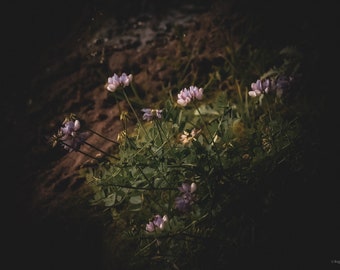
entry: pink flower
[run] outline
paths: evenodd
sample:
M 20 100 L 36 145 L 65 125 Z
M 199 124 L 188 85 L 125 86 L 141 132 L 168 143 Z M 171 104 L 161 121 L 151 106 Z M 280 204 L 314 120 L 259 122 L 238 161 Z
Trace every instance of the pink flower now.
M 168 219 L 167 215 L 165 215 L 162 217 L 158 214 L 153 217 L 153 218 L 146 226 L 146 231 L 149 232 L 153 232 L 158 228 L 162 230 L 164 229 L 165 223 L 166 221 L 167 223 Z
M 177 96 L 178 98 L 177 103 L 182 106 L 186 106 L 190 101 L 195 99 L 200 100 L 203 98 L 203 88 L 199 88 L 195 86 L 190 86 L 189 89 L 185 88 L 181 90 L 179 94 Z
M 125 87 L 129 85 L 131 83 L 132 79 L 132 74 L 128 75 L 126 73 L 122 73 L 122 74 L 120 77 L 115 73 L 113 76 L 108 78 L 108 81 L 106 85 L 106 89 L 111 92 L 115 92 L 118 87 L 120 86 Z

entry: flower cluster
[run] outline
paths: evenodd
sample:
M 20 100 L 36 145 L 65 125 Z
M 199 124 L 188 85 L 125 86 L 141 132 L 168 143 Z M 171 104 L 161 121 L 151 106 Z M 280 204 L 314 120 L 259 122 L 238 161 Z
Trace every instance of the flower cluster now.
M 162 217 L 158 214 L 153 217 L 153 218 L 146 226 L 146 231 L 149 232 L 153 232 L 157 229 L 163 230 L 164 228 L 165 222 L 169 221 L 168 220 L 167 214 Z
M 264 80 L 258 80 L 254 83 L 251 84 L 251 88 L 252 90 L 248 92 L 249 96 L 254 97 L 259 96 L 265 93 L 268 93 L 270 89 L 271 83 L 272 82 L 268 79 Z
M 197 129 L 196 128 L 192 129 L 190 133 L 188 131 L 184 131 L 182 135 L 181 133 L 180 139 L 180 142 L 184 145 L 185 145 L 196 139 L 197 135 L 201 132 L 201 129 Z
M 121 76 L 118 76 L 115 72 L 113 76 L 108 78 L 108 81 L 106 85 L 106 89 L 111 92 L 115 92 L 118 87 L 120 86 L 124 87 L 129 86 L 132 80 L 132 74 L 128 75 L 126 73 L 122 73 Z
M 203 98 L 203 88 L 199 88 L 196 86 L 190 86 L 188 90 L 187 88 L 182 89 L 178 95 L 178 98 L 177 103 L 182 106 L 185 106 L 193 100 L 195 99 L 200 100 Z
M 164 110 L 155 109 L 145 108 L 141 110 L 144 114 L 143 115 L 143 120 L 150 121 L 156 118 L 159 118 L 159 120 L 162 116 L 162 111 Z
M 60 141 L 66 151 L 67 149 L 70 153 L 74 150 L 78 150 L 80 147 L 85 141 L 89 136 L 89 132 L 79 132 L 80 128 L 80 124 L 79 120 L 75 119 L 66 118 L 63 123 L 63 125 L 59 130 L 57 134 L 52 137 L 52 139 L 56 141 L 52 142 L 55 144 Z
M 262 96 L 260 95 L 266 94 L 270 92 L 276 92 L 277 97 L 281 97 L 283 93 L 284 92 L 288 90 L 291 84 L 292 78 L 290 78 L 286 76 L 279 76 L 276 80 L 274 79 L 257 80 L 256 82 L 251 84 L 251 90 L 248 92 L 249 96 L 253 97 Z
M 182 186 L 178 187 L 179 191 L 183 194 L 180 195 L 182 196 L 176 197 L 175 202 L 175 208 L 182 212 L 187 212 L 190 210 L 191 206 L 193 203 L 195 198 L 194 197 L 193 193 L 196 191 L 197 187 L 195 183 L 194 182 L 190 185 L 187 183 L 182 183 Z

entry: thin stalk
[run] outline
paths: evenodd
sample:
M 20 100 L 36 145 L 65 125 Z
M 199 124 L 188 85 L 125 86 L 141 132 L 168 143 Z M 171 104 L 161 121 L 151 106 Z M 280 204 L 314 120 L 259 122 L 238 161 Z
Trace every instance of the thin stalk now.
M 203 117 L 196 103 L 194 102 L 193 102 L 195 107 L 198 112 L 201 119 L 211 138 L 211 142 L 215 148 L 215 150 L 221 169 L 223 168 L 220 156 L 217 149 L 216 145 L 214 141 L 214 138 L 207 125 L 203 118 Z
M 159 120 L 158 119 L 156 120 L 157 126 L 158 126 L 160 131 L 162 131 L 162 133 L 163 133 L 165 137 L 167 142 L 171 144 L 171 143 L 170 139 L 168 135 L 170 134 L 168 133 L 166 133 L 161 124 Z
M 94 157 L 89 154 L 86 153 L 79 149 L 77 149 L 73 147 L 72 146 L 65 143 L 61 141 L 60 142 L 61 144 L 66 146 L 72 149 L 76 152 L 78 152 L 88 157 L 93 159 L 98 160 L 98 158 Z
M 157 119 L 155 120 L 157 129 L 160 137 L 161 143 L 163 146 L 163 138 L 161 132 L 160 124 L 158 120 Z M 163 132 L 164 134 L 164 131 Z
M 146 135 L 148 134 L 146 130 L 145 129 L 145 128 L 140 121 L 138 116 L 127 95 L 125 91 L 124 90 L 123 88 L 123 93 L 126 100 L 128 104 L 133 112 L 135 116 L 137 121 L 144 131 Z
M 214 140 L 213 136 L 210 131 L 205 121 L 204 120 L 202 115 L 196 103 L 194 102 L 193 102 L 196 109 L 197 110 L 202 122 L 203 122 L 203 124 L 208 132 L 211 139 L 211 141 L 214 145 Z
M 95 131 L 91 129 L 88 129 L 89 131 L 104 139 L 105 139 L 117 145 L 119 145 L 119 143 L 108 138 Z
M 151 187 L 153 188 L 147 187 L 136 187 L 124 185 L 109 183 L 111 184 L 102 184 L 102 186 L 113 186 L 123 188 L 138 190 L 146 190 L 150 191 L 159 190 L 177 190 L 177 188 L 157 188 Z

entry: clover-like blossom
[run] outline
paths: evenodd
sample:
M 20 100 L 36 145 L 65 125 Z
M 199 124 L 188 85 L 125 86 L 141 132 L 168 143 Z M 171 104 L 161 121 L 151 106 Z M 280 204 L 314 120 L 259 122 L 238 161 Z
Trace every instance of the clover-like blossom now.
M 189 89 L 185 88 L 181 90 L 179 94 L 177 96 L 178 98 L 177 103 L 182 106 L 185 106 L 193 100 L 198 99 L 196 100 L 201 100 L 203 97 L 203 88 L 199 88 L 196 86 L 190 86 Z
M 158 214 L 153 217 L 153 219 L 147 224 L 146 225 L 146 231 L 149 232 L 153 232 L 157 229 L 163 230 L 166 222 L 168 221 L 168 219 L 167 215 L 165 215 L 162 217 Z
M 132 81 L 132 76 L 133 78 L 132 74 L 127 75 L 126 73 L 122 73 L 122 74 L 119 79 L 120 80 L 120 84 L 124 87 L 129 86 L 129 85 Z
M 201 132 L 201 129 L 197 130 L 199 129 L 193 128 L 195 129 L 192 129 L 190 133 L 188 131 L 184 131 L 182 135 L 181 133 L 180 140 L 183 145 L 185 145 L 196 139 L 197 135 Z
M 179 191 L 182 193 L 181 196 L 176 197 L 175 200 L 175 208 L 182 212 L 187 212 L 191 209 L 191 205 L 194 203 L 195 197 L 193 194 L 196 190 L 197 189 L 197 185 L 195 183 L 191 183 L 191 185 L 190 185 L 187 183 L 182 183 L 182 186 L 178 187 Z
M 143 120 L 150 121 L 156 118 L 159 118 L 159 120 L 162 116 L 162 112 L 163 110 L 156 109 L 144 108 L 140 110 L 144 113 L 143 116 Z
M 89 136 L 88 132 L 77 132 L 80 128 L 80 124 L 79 120 L 69 120 L 65 122 L 64 123 L 64 124 L 60 129 L 58 133 L 59 140 L 62 142 L 64 149 L 68 150 L 70 152 L 79 149 L 80 147 L 85 141 Z
M 254 97 L 260 96 L 260 95 L 269 93 L 270 92 L 275 92 L 278 97 L 281 97 L 283 93 L 289 89 L 291 85 L 292 78 L 283 75 L 281 76 L 280 76 L 276 79 L 272 79 L 258 80 L 254 83 L 251 84 L 251 90 L 248 92 L 249 96 Z
M 190 185 L 187 183 L 182 183 L 182 186 L 181 186 L 177 188 L 181 191 L 179 192 L 186 193 L 193 193 L 197 190 L 197 186 L 196 183 L 192 182 L 194 183 L 191 183 Z
M 259 96 L 265 93 L 268 93 L 270 89 L 271 85 L 271 81 L 268 79 L 264 80 L 258 80 L 254 83 L 251 84 L 251 88 L 252 90 L 248 92 L 249 96 L 254 97 Z
M 75 120 L 75 121 L 70 120 L 66 122 L 65 122 L 63 127 L 60 128 L 61 131 L 63 136 L 61 139 L 65 139 L 69 136 L 74 136 L 76 133 L 80 128 L 80 124 L 79 120 Z
M 118 76 L 115 72 L 113 76 L 108 78 L 108 81 L 106 85 L 106 89 L 111 92 L 115 92 L 118 87 L 120 86 L 124 87 L 129 86 L 132 80 L 132 74 L 128 75 L 126 73 L 122 73 L 121 76 Z

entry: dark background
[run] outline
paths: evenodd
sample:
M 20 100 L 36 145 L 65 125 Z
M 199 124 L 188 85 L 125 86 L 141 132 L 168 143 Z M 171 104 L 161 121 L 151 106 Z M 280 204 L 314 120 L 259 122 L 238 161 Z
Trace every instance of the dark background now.
M 253 1 L 191 0 L 180 1 L 136 0 L 123 1 L 111 0 L 88 0 L 82 1 L 78 0 L 70 1 L 60 0 L 62 1 L 7 1 L 2 8 L 1 24 L 2 38 L 2 54 L 5 60 L 4 66 L 6 66 L 4 79 L 12 86 L 13 81 L 19 83 L 18 79 L 20 78 L 20 86 L 16 85 L 17 90 L 4 91 L 4 93 L 20 101 L 30 88 L 30 78 L 37 73 L 42 61 L 41 57 L 45 51 L 51 49 L 74 35 L 82 24 L 88 24 L 94 16 L 99 13 L 122 18 L 146 11 L 159 15 L 169 7 L 174 7 L 187 3 L 201 4 L 208 8 L 213 5 L 231 3 L 235 9 L 244 13 L 247 18 L 252 17 L 261 23 L 263 36 L 258 36 L 258 40 L 266 39 L 270 40 L 270 44 L 283 44 L 298 40 L 308 40 L 309 44 L 306 44 L 306 49 L 316 50 L 322 54 L 314 65 L 315 73 L 321 75 L 310 79 L 321 81 L 328 86 L 331 80 L 330 75 L 335 73 L 338 39 L 336 28 L 338 20 L 334 1 L 271 1 L 267 0 Z

